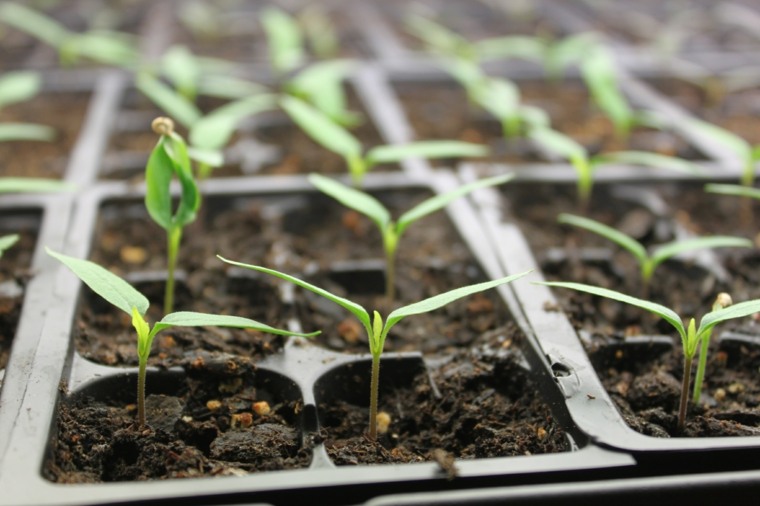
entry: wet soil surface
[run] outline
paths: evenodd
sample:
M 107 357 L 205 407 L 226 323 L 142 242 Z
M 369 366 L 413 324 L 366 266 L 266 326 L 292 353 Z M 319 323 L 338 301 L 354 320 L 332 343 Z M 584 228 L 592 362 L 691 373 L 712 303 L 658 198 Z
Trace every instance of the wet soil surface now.
M 718 349 L 717 338 L 711 343 L 703 402 L 692 409 L 688 425 L 683 434 L 675 432 L 675 418 L 683 366 L 679 343 L 675 330 L 663 320 L 631 306 L 569 290 L 555 289 L 554 294 L 576 328 L 581 331 L 588 350 L 606 388 L 631 426 L 646 434 L 661 436 L 700 436 L 757 435 L 760 425 L 755 418 L 760 400 L 757 379 L 757 345 L 733 346 L 730 353 Z M 509 209 L 514 212 L 548 279 L 579 282 L 608 288 L 666 305 L 685 318 L 693 316 L 698 319 L 709 310 L 719 292 L 729 292 L 735 302 L 758 298 L 757 272 L 760 258 L 754 249 L 719 249 L 691 259 L 666 261 L 658 267 L 647 295 L 638 277 L 638 265 L 630 255 L 596 235 L 555 223 L 559 212 L 578 213 L 572 186 L 546 185 L 520 189 L 516 186 L 506 189 Z M 650 207 L 623 199 L 613 190 L 600 186 L 589 216 L 625 232 L 650 247 L 673 240 L 680 229 L 701 235 L 723 234 L 753 237 L 737 217 L 737 202 L 721 197 L 705 196 L 700 185 L 660 185 L 644 190 L 658 195 L 667 202 L 666 213 L 655 212 Z M 715 337 L 726 331 L 739 331 L 750 336 L 760 336 L 760 320 L 754 316 L 721 324 L 714 332 Z M 625 345 L 639 336 L 673 336 L 669 344 L 656 346 L 650 342 L 629 346 Z
M 89 94 L 72 94 L 46 93 L 25 102 L 10 105 L 0 110 L 0 123 L 10 122 L 33 123 L 53 127 L 56 136 L 51 142 L 37 141 L 17 141 L 0 143 L 0 174 L 4 177 L 36 177 L 57 179 L 63 177 L 70 154 L 80 132 L 89 101 Z

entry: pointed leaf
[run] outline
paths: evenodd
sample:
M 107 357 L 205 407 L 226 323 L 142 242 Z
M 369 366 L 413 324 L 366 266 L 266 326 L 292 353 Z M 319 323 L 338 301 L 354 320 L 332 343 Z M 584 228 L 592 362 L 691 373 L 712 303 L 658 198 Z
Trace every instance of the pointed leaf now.
M 271 269 L 259 266 L 237 262 L 226 259 L 219 255 L 216 255 L 219 259 L 229 264 L 248 269 L 272 275 L 279 278 L 290 282 L 319 295 L 337 304 L 346 309 L 357 317 L 365 327 L 369 334 L 371 334 L 372 328 L 369 314 L 364 308 L 349 300 L 333 294 L 323 289 L 304 281 L 284 273 Z
M 187 151 L 188 157 L 193 160 L 211 167 L 221 167 L 224 163 L 224 157 L 222 151 L 208 148 L 201 148 L 194 146 L 188 146 Z
M 659 304 L 640 299 L 612 290 L 578 283 L 566 282 L 535 282 L 537 284 L 554 287 L 566 288 L 588 293 L 635 306 L 655 314 L 661 317 L 675 328 L 685 343 L 686 335 L 686 330 L 681 319 L 675 312 L 668 308 Z
M 299 99 L 287 95 L 280 100 L 280 105 L 297 125 L 303 130 L 315 141 L 327 149 L 342 156 L 347 159 L 353 157 L 362 157 L 362 146 L 359 140 L 344 128 L 340 126 L 319 110 Z
M 529 130 L 528 137 L 535 142 L 548 151 L 560 157 L 571 161 L 575 159 L 587 159 L 588 157 L 586 149 L 576 141 L 568 136 L 562 133 L 547 127 L 547 128 L 538 127 Z
M 10 104 L 25 101 L 35 96 L 39 91 L 41 87 L 41 80 L 39 74 L 29 71 L 15 71 L 11 72 L 7 72 L 0 77 L 0 109 Z
M 140 73 L 137 78 L 135 84 L 137 88 L 167 115 L 176 120 L 188 129 L 202 117 L 200 110 L 191 102 L 160 81 L 146 73 Z
M 278 8 L 268 7 L 262 12 L 260 19 L 265 32 L 268 44 L 270 57 L 273 66 L 279 73 L 286 73 L 301 65 L 305 59 L 302 36 L 296 20 L 286 12 Z
M 197 94 L 197 84 L 201 74 L 201 70 L 197 61 L 193 54 L 186 46 L 180 45 L 173 45 L 163 54 L 161 68 L 162 72 L 173 84 L 175 89 L 188 100 L 193 101 Z
M 257 83 L 244 79 L 228 75 L 218 75 L 204 74 L 200 76 L 198 84 L 198 94 L 201 95 L 234 100 L 239 100 L 248 98 L 252 98 L 256 95 L 268 93 L 267 88 Z
M 54 192 L 71 190 L 74 187 L 70 183 L 60 180 L 37 178 L 30 178 L 0 177 L 0 194 L 5 193 L 15 193 Z
M 96 293 L 109 302 L 129 315 L 132 315 L 132 308 L 136 308 L 140 314 L 145 314 L 149 306 L 148 299 L 128 283 L 121 278 L 95 263 L 89 261 L 68 256 L 46 248 L 47 253 L 60 261 Z
M 56 130 L 48 126 L 28 123 L 2 123 L 0 126 L 0 142 L 19 141 L 50 141 L 54 139 L 56 135 Z
M 700 323 L 698 333 L 702 334 L 703 332 L 712 328 L 716 325 L 727 320 L 739 318 L 751 315 L 760 312 L 760 299 L 756 299 L 739 303 L 714 311 L 708 313 L 704 315 Z
M 366 157 L 369 165 L 375 165 L 381 163 L 395 163 L 407 159 L 415 157 L 429 159 L 482 157 L 488 154 L 487 146 L 462 141 L 442 140 L 432 140 L 430 141 L 421 141 L 404 144 L 386 145 L 376 147 L 369 150 Z
M 50 17 L 45 15 L 18 2 L 3 2 L 0 6 L 0 20 L 16 28 L 41 40 L 52 47 L 58 48 L 71 33 L 61 24 Z
M 753 247 L 752 241 L 746 238 L 727 236 L 707 236 L 675 241 L 661 246 L 656 249 L 652 256 L 652 261 L 654 266 L 658 265 L 668 259 L 683 252 L 692 251 L 700 249 L 708 249 L 722 247 Z
M 606 164 L 617 163 L 638 165 L 660 169 L 666 169 L 691 174 L 700 174 L 704 172 L 699 166 L 687 160 L 681 158 L 649 152 L 639 151 L 619 151 L 595 156 L 594 161 L 599 164 L 603 163 Z
M 518 114 L 520 107 L 520 95 L 519 88 L 513 82 L 502 79 L 488 78 L 482 85 L 478 87 L 474 94 L 474 98 L 479 105 L 499 119 L 503 119 L 512 117 Z
M 514 173 L 504 175 L 491 177 L 469 183 L 449 192 L 435 196 L 424 201 L 414 207 L 402 215 L 397 221 L 397 235 L 401 235 L 410 224 L 426 216 L 443 208 L 452 201 L 477 189 L 494 186 L 506 183 L 514 178 Z
M 272 94 L 262 94 L 245 98 L 223 105 L 197 121 L 190 130 L 189 137 L 190 143 L 194 146 L 209 149 L 220 149 L 228 143 L 239 123 L 245 118 L 266 110 L 272 109 L 277 105 Z
M 251 329 L 277 335 L 291 335 L 303 337 L 312 337 L 320 334 L 320 331 L 305 333 L 292 332 L 287 330 L 278 329 L 251 319 L 236 316 L 193 312 L 175 312 L 167 315 L 159 322 L 155 324 L 153 331 L 150 333 L 153 335 L 164 329 L 172 326 L 191 327 L 206 326 L 229 327 L 245 329 Z
M 722 145 L 737 155 L 743 161 L 750 159 L 752 150 L 751 145 L 741 137 L 728 130 L 717 125 L 696 119 L 690 119 L 688 125 L 701 134 Z
M 409 15 L 405 20 L 406 28 L 408 32 L 422 40 L 430 49 L 445 55 L 469 55 L 474 56 L 474 51 L 471 44 L 467 39 L 440 24 L 429 19 L 418 15 Z
M 317 174 L 309 174 L 309 181 L 321 191 L 348 207 L 368 216 L 381 230 L 385 230 L 391 219 L 389 211 L 376 199 L 370 195 L 362 191 L 350 187 L 330 178 Z
M 558 223 L 569 224 L 587 230 L 606 238 L 614 242 L 628 251 L 635 256 L 639 263 L 644 264 L 648 259 L 648 254 L 644 246 L 634 239 L 615 229 L 592 219 L 565 213 L 558 215 Z
M 742 185 L 716 184 L 707 184 L 705 187 L 705 191 L 715 193 L 747 197 L 760 200 L 760 188 L 747 187 Z
M 485 60 L 503 58 L 507 57 L 512 58 L 519 58 L 534 61 L 543 61 L 547 47 L 546 42 L 536 37 L 515 35 L 490 38 L 478 41 L 474 43 L 475 51 L 480 60 Z
M 396 309 L 388 315 L 384 328 L 385 335 L 393 326 L 404 318 L 408 316 L 426 313 L 442 307 L 461 298 L 496 287 L 502 284 L 508 283 L 518 279 L 532 272 L 532 270 L 513 275 L 452 290 L 429 298 L 419 302 Z
M 20 238 L 19 234 L 11 234 L 0 237 L 0 259 L 5 251 L 12 247 L 13 245 L 17 243 Z

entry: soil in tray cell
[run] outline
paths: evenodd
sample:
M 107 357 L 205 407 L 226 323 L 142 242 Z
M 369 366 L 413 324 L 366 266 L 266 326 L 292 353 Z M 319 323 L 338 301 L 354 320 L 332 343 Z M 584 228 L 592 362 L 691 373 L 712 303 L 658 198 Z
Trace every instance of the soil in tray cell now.
M 87 110 L 89 94 L 51 93 L 44 93 L 28 101 L 10 105 L 0 110 L 0 123 L 18 122 L 23 123 L 34 123 L 51 127 L 56 131 L 53 141 L 16 141 L 0 143 L 0 174 L 4 177 L 20 177 L 59 178 L 63 177 L 71 151 L 78 137 Z
M 396 90 L 418 139 L 455 139 L 487 144 L 490 149 L 489 160 L 505 163 L 526 163 L 551 161 L 526 139 L 518 137 L 505 140 L 500 123 L 483 111 L 478 109 L 469 102 L 463 89 L 454 83 L 395 83 Z M 571 137 L 586 147 L 591 154 L 624 150 L 641 150 L 692 159 L 701 157 L 690 146 L 670 132 L 640 127 L 635 127 L 628 139 L 621 139 L 615 135 L 612 123 L 593 105 L 583 84 L 577 81 L 564 81 L 556 84 L 540 81 L 518 82 L 523 104 L 541 108 L 549 115 L 553 128 Z
M 57 437 L 53 440 L 52 457 L 46 462 L 43 472 L 48 479 L 61 483 L 104 482 L 214 476 L 241 476 L 249 473 L 307 467 L 311 459 L 311 449 L 303 444 L 297 414 L 302 403 L 293 384 L 275 374 L 257 370 L 248 359 L 226 356 L 198 358 L 188 369 L 188 377 L 173 389 L 175 381 L 155 375 L 147 377 L 149 393 L 146 402 L 146 427 L 138 427 L 135 420 L 134 380 L 103 388 L 103 392 L 82 392 L 61 403 L 56 423 Z
M 433 367 L 431 372 L 402 370 L 397 363 L 381 364 L 379 409 L 387 426 L 379 426 L 380 434 L 375 442 L 365 436 L 369 417 L 367 402 L 361 395 L 368 392 L 369 365 L 334 371 L 334 377 L 322 379 L 317 388 L 322 437 L 330 458 L 336 465 L 438 461 L 443 473 L 453 478 L 457 471 L 454 459 L 467 459 L 552 453 L 570 450 L 564 433 L 536 392 L 536 387 L 520 364 L 520 335 L 513 326 L 507 325 L 484 334 L 470 347 L 464 347 L 453 353 L 445 363 Z M 340 388 L 330 388 L 331 381 L 337 381 L 350 393 L 342 396 Z
M 27 283 L 34 274 L 29 270 L 36 242 L 40 216 L 36 214 L 10 214 L 2 213 L 0 217 L 0 237 L 9 234 L 16 234 L 20 236 L 18 242 L 3 253 L 0 259 L 0 370 L 6 366 L 12 342 L 18 325 L 25 288 Z

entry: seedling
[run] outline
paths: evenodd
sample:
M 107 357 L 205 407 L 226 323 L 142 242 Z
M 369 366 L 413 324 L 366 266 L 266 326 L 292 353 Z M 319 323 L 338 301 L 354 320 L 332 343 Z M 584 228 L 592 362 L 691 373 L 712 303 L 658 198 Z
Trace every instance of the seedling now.
M 192 173 L 186 145 L 182 137 L 174 131 L 173 121 L 164 117 L 153 120 L 152 128 L 160 137 L 149 158 L 146 168 L 146 186 L 145 205 L 152 219 L 167 232 L 167 278 L 164 301 L 164 314 L 172 313 L 174 304 L 174 286 L 176 262 L 184 226 L 194 221 L 201 201 L 200 194 Z M 175 212 L 170 189 L 170 184 L 175 174 L 179 181 L 181 188 L 181 196 Z
M 728 130 L 717 125 L 696 119 L 690 119 L 689 124 L 695 131 L 717 143 L 722 145 L 737 156 L 743 164 L 742 174 L 740 178 L 740 184 L 747 187 L 753 187 L 755 180 L 755 165 L 760 159 L 760 144 L 754 146 L 741 137 Z
M 6 72 L 0 79 L 0 110 L 9 105 L 29 100 L 38 94 L 42 83 L 38 74 L 28 71 Z M 55 136 L 55 130 L 48 126 L 26 123 L 0 123 L 0 142 L 15 141 L 51 141 Z
M 286 12 L 278 8 L 268 7 L 262 13 L 260 19 L 268 41 L 269 57 L 272 66 L 279 75 L 283 76 L 299 67 L 306 59 L 302 33 L 296 19 Z
M 320 332 L 306 334 L 277 329 L 250 319 L 235 316 L 189 312 L 179 312 L 167 314 L 152 326 L 144 319 L 149 306 L 149 301 L 144 295 L 121 278 L 95 263 L 65 255 L 46 248 L 48 254 L 60 261 L 97 294 L 110 303 L 130 316 L 137 335 L 138 373 L 138 426 L 142 427 L 146 425 L 145 408 L 145 391 L 147 364 L 153 340 L 160 331 L 173 326 L 185 327 L 216 326 L 249 329 L 280 335 L 294 335 L 304 337 L 313 337 Z
M 381 163 L 397 163 L 405 159 L 416 157 L 432 159 L 437 158 L 469 157 L 484 156 L 487 152 L 487 148 L 481 145 L 457 141 L 422 141 L 399 145 L 387 145 L 371 148 L 363 156 L 363 146 L 355 136 L 306 102 L 290 96 L 280 98 L 280 105 L 298 126 L 303 130 L 315 141 L 327 149 L 341 156 L 345 159 L 355 186 L 361 187 L 365 174 L 375 165 Z
M 585 147 L 570 137 L 547 126 L 535 125 L 528 132 L 528 137 L 543 149 L 569 161 L 577 173 L 577 188 L 579 207 L 584 211 L 588 209 L 593 185 L 594 173 L 599 166 L 610 164 L 632 164 L 654 168 L 672 170 L 694 174 L 701 172 L 699 167 L 685 160 L 675 157 L 640 151 L 624 151 L 608 153 L 602 153 L 593 156 L 589 154 Z
M 130 68 L 136 68 L 138 60 L 138 55 L 135 38 L 129 34 L 115 31 L 93 30 L 81 33 L 73 32 L 53 19 L 39 12 L 20 3 L 12 2 L 4 2 L 0 7 L 0 20 L 40 40 L 56 49 L 61 65 L 70 65 L 78 63 L 83 58 L 110 65 L 114 65 Z
M 678 431 L 683 430 L 689 394 L 692 364 L 698 345 L 708 339 L 714 327 L 718 324 L 728 320 L 744 317 L 760 311 L 760 299 L 748 301 L 726 307 L 730 302 L 730 298 L 726 299 L 723 294 L 716 300 L 712 311 L 703 316 L 697 328 L 694 317 L 690 319 L 686 327 L 680 317 L 672 310 L 659 304 L 627 295 L 613 290 L 578 283 L 564 282 L 541 282 L 541 284 L 554 287 L 567 288 L 603 297 L 637 307 L 655 314 L 663 319 L 677 330 L 680 336 L 684 354 L 684 369 L 678 414 Z M 699 398 L 696 390 L 695 397 Z M 700 361 L 700 368 L 704 365 Z
M 589 231 L 599 235 L 617 244 L 632 254 L 639 264 L 640 268 L 640 275 L 644 296 L 648 294 L 652 277 L 656 268 L 665 261 L 679 254 L 700 249 L 709 249 L 721 247 L 752 247 L 752 242 L 746 238 L 726 236 L 717 236 L 699 237 L 674 241 L 658 246 L 651 255 L 643 245 L 635 239 L 616 229 L 591 219 L 570 214 L 563 213 L 557 218 L 560 223 L 569 224 Z
M 424 217 L 445 207 L 448 203 L 477 189 L 506 183 L 513 178 L 513 174 L 488 178 L 465 185 L 447 193 L 435 196 L 425 200 L 400 216 L 396 221 L 392 220 L 390 212 L 381 202 L 365 192 L 352 188 L 332 179 L 316 174 L 310 174 L 309 181 L 321 191 L 337 200 L 344 205 L 369 217 L 379 228 L 383 241 L 384 251 L 386 259 L 386 297 L 389 302 L 395 301 L 395 259 L 400 238 L 411 224 Z
M 719 184 L 707 184 L 705 187 L 705 191 L 712 193 L 724 194 L 727 195 L 732 195 L 760 200 L 760 189 L 741 185 Z
M 361 123 L 361 116 L 347 108 L 347 97 L 342 83 L 355 67 L 354 61 L 337 59 L 312 63 L 296 73 L 283 83 L 283 90 L 287 93 L 308 102 L 335 122 L 345 127 L 351 127 Z
M 340 297 L 304 281 L 284 273 L 263 267 L 236 262 L 217 256 L 223 261 L 229 264 L 269 274 L 292 283 L 323 297 L 337 304 L 346 309 L 359 319 L 368 335 L 372 363 L 370 389 L 370 409 L 369 436 L 373 441 L 377 436 L 377 426 L 380 358 L 383 350 L 385 340 L 391 328 L 406 317 L 429 312 L 444 306 L 463 297 L 490 289 L 502 284 L 511 282 L 529 273 L 530 271 L 494 280 L 452 290 L 392 311 L 385 320 L 377 310 L 373 311 L 372 318 L 365 308 L 345 298 Z

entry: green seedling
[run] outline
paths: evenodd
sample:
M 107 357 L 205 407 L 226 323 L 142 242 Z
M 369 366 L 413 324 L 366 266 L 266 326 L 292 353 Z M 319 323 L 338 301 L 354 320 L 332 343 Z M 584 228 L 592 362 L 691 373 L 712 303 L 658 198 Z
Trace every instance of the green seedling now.
M 741 185 L 721 184 L 708 184 L 704 186 L 706 192 L 737 196 L 760 200 L 760 188 L 750 187 Z
M 752 242 L 746 238 L 727 236 L 717 236 L 699 237 L 674 241 L 660 245 L 650 254 L 644 245 L 633 238 L 614 228 L 601 223 L 595 220 L 570 214 L 563 213 L 557 218 L 560 223 L 572 225 L 597 234 L 615 243 L 632 254 L 639 264 L 640 268 L 640 277 L 644 295 L 648 294 L 652 278 L 656 268 L 665 261 L 679 254 L 702 249 L 709 249 L 721 247 L 752 247 Z
M 694 317 L 690 319 L 686 327 L 680 317 L 672 310 L 659 304 L 620 293 L 612 290 L 583 284 L 567 282 L 542 282 L 541 284 L 554 287 L 567 288 L 607 298 L 643 309 L 659 316 L 676 329 L 680 336 L 684 354 L 684 369 L 678 414 L 678 431 L 683 430 L 689 394 L 692 364 L 698 345 L 708 339 L 714 327 L 718 324 L 728 320 L 744 317 L 760 311 L 760 299 L 748 301 L 726 307 L 730 303 L 730 299 L 721 294 L 716 301 L 712 311 L 703 316 L 697 328 Z M 705 367 L 700 361 L 700 367 Z
M 98 295 L 130 316 L 137 335 L 138 373 L 138 427 L 145 427 L 145 391 L 147 364 L 154 338 L 161 331 L 170 327 L 197 327 L 214 326 L 250 329 L 280 335 L 294 335 L 304 337 L 312 337 L 319 334 L 319 332 L 304 334 L 274 328 L 250 319 L 235 316 L 189 312 L 168 313 L 151 327 L 145 318 L 149 305 L 148 299 L 141 293 L 121 278 L 95 263 L 65 255 L 46 248 L 47 253 L 61 262 Z
M 315 141 L 327 149 L 341 156 L 345 159 L 355 186 L 361 187 L 365 175 L 375 164 L 386 163 L 397 163 L 403 160 L 416 157 L 428 159 L 462 157 L 477 157 L 487 155 L 487 148 L 481 145 L 457 141 L 422 141 L 399 145 L 385 145 L 371 148 L 364 155 L 362 143 L 347 130 L 328 118 L 325 114 L 303 101 L 290 96 L 280 98 L 280 105 L 297 125 Z
M 753 187 L 755 180 L 755 166 L 760 159 L 760 144 L 754 146 L 741 137 L 728 130 L 717 125 L 696 119 L 690 119 L 688 125 L 694 130 L 704 136 L 723 146 L 737 156 L 742 163 L 743 167 L 740 179 L 740 184 L 747 187 Z
M 535 124 L 528 132 L 528 137 L 539 146 L 548 152 L 565 159 L 574 167 L 577 173 L 577 188 L 579 207 L 584 211 L 588 209 L 594 180 L 594 173 L 601 165 L 618 164 L 631 164 L 659 169 L 672 170 L 694 174 L 702 171 L 699 167 L 685 160 L 675 157 L 640 151 L 626 151 L 606 153 L 591 156 L 585 147 L 570 137 L 547 126 Z
M 351 127 L 361 123 L 361 116 L 347 108 L 347 99 L 343 84 L 345 80 L 355 67 L 355 62 L 348 60 L 340 60 L 336 59 L 312 63 L 296 73 L 284 82 L 283 87 L 284 92 L 308 102 L 335 122 L 345 127 Z
M 284 76 L 301 66 L 306 61 L 306 54 L 304 50 L 303 34 L 296 19 L 286 12 L 277 8 L 269 7 L 262 12 L 260 20 L 268 41 L 269 57 L 273 68 L 280 76 Z
M 152 219 L 167 232 L 167 278 L 164 301 L 164 314 L 172 313 L 174 304 L 174 291 L 175 271 L 178 253 L 184 226 L 194 221 L 201 202 L 200 194 L 192 173 L 185 143 L 182 137 L 174 131 L 174 125 L 170 119 L 161 117 L 153 121 L 152 128 L 160 137 L 148 160 L 146 168 L 146 186 L 145 205 Z M 181 196 L 175 211 L 169 186 L 174 176 L 178 178 L 181 188 Z
M 9 105 L 29 100 L 38 94 L 41 87 L 41 80 L 38 74 L 28 71 L 16 71 L 3 74 L 0 78 L 0 110 Z M 27 123 L 7 122 L 9 123 L 0 123 L 0 142 L 15 141 L 51 141 L 55 136 L 55 130 L 49 126 Z
M 395 301 L 395 261 L 399 240 L 409 226 L 420 219 L 443 208 L 452 201 L 477 189 L 506 183 L 513 178 L 513 174 L 488 178 L 462 186 L 452 191 L 427 199 L 401 215 L 397 220 L 393 220 L 389 211 L 381 202 L 365 192 L 352 188 L 332 179 L 316 174 L 311 174 L 309 178 L 310 182 L 321 191 L 335 199 L 344 205 L 369 217 L 377 226 L 382 236 L 386 263 L 386 297 L 389 302 Z
M 138 60 L 138 54 L 135 36 L 126 33 L 102 30 L 92 30 L 80 33 L 71 31 L 53 19 L 35 10 L 20 3 L 4 2 L 0 7 L 0 21 L 5 23 L 38 39 L 56 49 L 61 65 L 72 65 L 77 63 L 82 59 L 87 59 L 100 63 L 130 68 L 136 68 Z
M 343 307 L 359 319 L 367 332 L 372 360 L 370 391 L 370 411 L 369 436 L 373 441 L 377 436 L 377 428 L 376 424 L 378 408 L 378 403 L 380 360 L 386 338 L 392 327 L 408 316 L 426 313 L 442 307 L 461 298 L 505 284 L 527 275 L 530 271 L 494 280 L 452 290 L 392 311 L 385 320 L 378 311 L 373 311 L 372 318 L 368 311 L 361 306 L 345 298 L 340 297 L 304 281 L 284 273 L 263 267 L 231 261 L 219 256 L 220 259 L 229 264 L 269 274 L 292 283 L 323 297 Z

